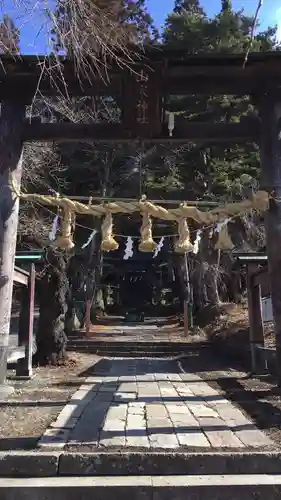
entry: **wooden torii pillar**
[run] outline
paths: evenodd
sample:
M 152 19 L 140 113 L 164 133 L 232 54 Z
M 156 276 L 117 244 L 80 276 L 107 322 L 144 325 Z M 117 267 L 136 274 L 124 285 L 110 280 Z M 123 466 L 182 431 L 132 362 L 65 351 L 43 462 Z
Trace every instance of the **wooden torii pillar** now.
M 261 123 L 261 143 L 260 141 L 261 155 L 262 187 L 266 189 L 275 198 L 270 201 L 270 207 L 265 216 L 267 246 L 269 277 L 271 292 L 274 321 L 276 341 L 276 352 L 278 385 L 281 386 L 281 95 L 273 92 L 259 97 L 259 104 Z
M 22 138 L 22 132 L 25 116 L 25 105 L 21 102 L 1 102 L 0 129 L 0 400 L 12 393 L 14 389 L 6 384 L 7 362 L 12 301 L 14 261 L 16 248 L 19 204 L 19 200 L 15 197 L 10 184 L 10 173 L 12 173 L 15 184 L 20 187 L 22 168 L 22 151 L 23 147 Z

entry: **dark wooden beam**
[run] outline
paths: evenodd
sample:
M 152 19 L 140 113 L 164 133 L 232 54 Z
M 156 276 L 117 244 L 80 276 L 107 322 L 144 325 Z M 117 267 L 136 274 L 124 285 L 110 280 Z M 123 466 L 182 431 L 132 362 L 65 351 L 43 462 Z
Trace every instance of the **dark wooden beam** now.
M 268 75 L 257 73 L 240 78 L 236 73 L 220 76 L 209 76 L 207 70 L 205 75 L 190 75 L 188 69 L 182 77 L 171 77 L 164 72 L 157 92 L 163 95 L 219 95 L 223 94 L 236 95 L 252 95 L 259 91 L 261 87 L 266 91 L 279 90 L 281 83 L 281 74 L 277 76 L 269 72 Z M 60 96 L 65 98 L 67 94 L 72 97 L 81 96 L 89 96 L 100 95 L 118 97 L 122 96 L 123 76 L 119 74 L 118 78 L 112 77 L 110 81 L 98 80 L 91 82 L 85 79 L 80 82 L 73 77 L 65 79 L 65 84 L 57 78 L 56 87 L 47 79 L 40 81 L 39 89 L 41 94 L 48 97 Z M 0 100 L 15 100 L 19 99 L 28 104 L 34 96 L 38 88 L 39 78 L 17 75 L 12 77 L 3 77 L 0 81 Z M 21 94 L 17 91 L 21 87 Z M 124 101 L 128 104 L 128 99 Z
M 112 78 L 110 82 L 103 80 L 97 80 L 93 82 L 86 80 L 78 81 L 77 79 L 71 78 L 66 79 L 64 84 L 61 80 L 61 77 L 53 78 L 56 83 L 55 87 L 50 80 L 46 78 L 39 82 L 39 78 L 17 75 L 1 79 L 0 80 L 0 100 L 10 100 L 17 101 L 19 97 L 21 102 L 30 103 L 36 92 L 39 88 L 41 94 L 47 97 L 51 97 L 60 96 L 65 99 L 67 95 L 72 97 L 79 96 L 91 96 L 95 95 L 114 96 L 121 95 L 122 89 L 122 80 L 120 77 L 117 79 Z M 21 90 L 20 96 L 18 91 L 19 87 Z
M 130 63 L 133 67 L 146 67 L 146 69 L 156 64 L 162 63 L 164 67 L 168 69 L 183 67 L 188 68 L 198 68 L 199 72 L 203 68 L 209 68 L 211 74 L 214 69 L 223 70 L 227 72 L 229 68 L 237 69 L 237 71 L 241 71 L 242 76 L 250 72 L 255 68 L 259 70 L 280 71 L 280 65 L 281 55 L 279 51 L 263 52 L 258 52 L 249 54 L 247 65 L 243 68 L 245 57 L 245 53 L 207 53 L 191 54 L 185 49 L 174 49 L 161 45 L 146 46 L 144 50 L 139 50 L 134 46 Z M 0 78 L 5 77 L 5 75 L 18 75 L 23 77 L 32 75 L 38 77 L 41 75 L 43 66 L 50 71 L 51 67 L 54 75 L 57 65 L 57 60 L 43 56 L 37 56 L 27 55 L 13 56 L 6 54 L 1 54 L 0 59 L 1 63 L 0 68 Z M 60 69 L 66 78 L 72 78 L 76 76 L 77 70 L 71 60 L 63 56 L 58 58 L 60 65 Z M 129 64 L 116 64 L 114 61 L 108 61 L 107 74 L 115 75 L 123 73 L 124 69 L 128 69 Z
M 200 60 L 198 65 L 192 65 L 176 63 L 178 64 L 171 64 L 167 66 L 165 73 L 168 79 L 179 78 L 195 78 L 206 77 L 211 79 L 216 78 L 216 79 L 223 78 L 236 78 L 242 81 L 251 78 L 257 70 L 254 66 L 246 70 L 242 66 L 238 67 L 231 65 L 226 66 L 216 65 L 200 65 Z M 279 72 L 280 75 L 280 69 Z
M 163 126 L 162 135 L 151 137 L 148 125 L 138 125 L 135 129 L 134 135 L 129 131 L 124 129 L 122 124 L 84 124 L 62 123 L 26 123 L 23 134 L 23 140 L 28 141 L 76 141 L 91 140 L 94 142 L 127 142 L 140 139 L 145 142 L 165 143 L 166 142 L 175 143 L 179 142 L 183 143 L 188 142 L 212 143 L 247 142 L 255 141 L 259 139 L 259 122 L 255 120 L 245 120 L 245 122 L 229 124 L 197 123 L 186 123 L 176 127 L 173 133 L 173 137 L 169 137 L 167 127 Z
M 104 75 L 90 75 L 90 79 L 81 74 L 78 77 L 72 62 L 64 58 L 60 59 L 60 70 L 54 60 L 41 57 L 23 56 L 19 58 L 6 56 L 0 56 L 0 100 L 17 99 L 19 95 L 18 89 L 21 89 L 20 95 L 27 103 L 32 98 L 40 81 L 40 90 L 45 96 L 66 95 L 66 87 L 69 95 L 73 96 L 84 95 L 121 95 L 124 84 L 128 75 L 128 67 L 132 68 L 131 77 L 140 75 L 142 69 L 151 75 L 160 71 L 161 75 L 160 87 L 157 92 L 167 95 L 172 94 L 251 94 L 257 91 L 262 87 L 265 91 L 273 87 L 278 90 L 281 84 L 281 52 L 251 54 L 245 68 L 243 68 L 245 54 L 203 54 L 191 55 L 181 50 L 170 50 L 166 48 L 154 47 L 141 52 L 136 52 L 129 64 L 118 67 L 113 61 Z M 42 67 L 53 69 L 42 73 Z
M 211 67 L 216 66 L 226 67 L 231 65 L 241 69 L 245 60 L 245 53 L 227 53 L 217 52 L 209 53 L 205 52 L 194 54 L 189 53 L 185 48 L 179 49 L 161 45 L 155 45 L 151 46 L 146 46 L 144 51 L 139 53 L 139 60 L 159 61 L 164 60 L 170 65 L 179 65 L 177 64 L 193 66 L 207 66 Z M 246 68 L 249 68 L 256 65 L 260 66 L 266 64 L 274 66 L 276 63 L 280 62 L 281 56 L 280 52 L 276 51 L 271 51 L 267 52 L 250 52 Z
M 163 85 L 167 95 L 220 95 L 224 94 L 233 95 L 251 95 L 256 93 L 262 88 L 266 91 L 271 91 L 278 90 L 281 84 L 281 72 L 278 78 L 271 74 L 267 75 L 258 73 L 240 78 L 234 71 L 233 75 L 215 76 L 209 76 L 208 74 L 201 76 L 188 76 L 188 71 L 186 76 L 171 78 L 167 77 L 163 79 Z
M 278 381 L 278 385 L 281 386 L 281 280 L 281 202 L 280 204 L 281 196 L 281 99 L 269 94 L 260 96 L 260 100 L 259 104 L 261 121 L 261 159 L 262 187 L 266 189 L 273 195 L 274 199 L 271 200 L 269 209 L 265 215 L 265 221 L 267 245 L 268 264 L 274 322 L 276 342 L 276 366 Z
M 192 65 L 184 62 L 170 63 L 168 62 L 165 72 L 167 79 L 180 78 L 188 78 L 192 79 L 197 78 L 206 78 L 210 80 L 214 79 L 219 80 L 219 79 L 228 80 L 235 79 L 238 83 L 249 82 L 257 77 L 266 77 L 266 71 L 280 81 L 281 75 L 281 70 L 280 61 L 273 64 L 269 61 L 263 61 L 262 63 L 258 64 L 247 65 L 246 67 L 234 65 L 230 60 L 227 64 L 223 65 L 213 62 L 213 64 L 208 63 L 202 64 L 201 63 L 199 58 L 196 65 L 194 60 Z

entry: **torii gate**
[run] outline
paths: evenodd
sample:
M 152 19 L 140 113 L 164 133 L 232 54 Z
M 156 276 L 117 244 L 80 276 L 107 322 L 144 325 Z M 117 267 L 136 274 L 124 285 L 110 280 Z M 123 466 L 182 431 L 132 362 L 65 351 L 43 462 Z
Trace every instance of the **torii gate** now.
M 144 52 L 138 53 L 131 71 L 112 66 L 108 84 L 100 78 L 90 82 L 76 75 L 72 61 L 61 59 L 63 76 L 67 86 L 68 94 L 73 96 L 102 94 L 114 96 L 122 109 L 122 118 L 119 124 L 106 124 L 39 123 L 37 119 L 29 121 L 25 119 L 25 106 L 31 103 L 39 83 L 41 94 L 48 96 L 58 96 L 63 90 L 61 75 L 52 74 L 52 82 L 47 73 L 42 75 L 41 69 L 44 58 L 28 56 L 17 57 L 1 56 L 0 77 L 0 98 L 2 103 L 0 122 L 0 287 L 0 393 L 9 392 L 5 383 L 12 297 L 13 273 L 18 217 L 18 200 L 14 199 L 9 183 L 9 170 L 12 170 L 19 188 L 22 169 L 22 149 L 24 141 L 56 141 L 86 139 L 104 142 L 140 141 L 152 143 L 222 142 L 229 143 L 256 141 L 260 144 L 261 154 L 262 186 L 275 196 L 266 215 L 267 249 L 275 326 L 278 381 L 281 386 L 281 187 L 281 56 L 279 52 L 251 54 L 244 68 L 245 54 L 212 54 L 188 55 L 183 49 L 175 51 L 161 47 L 148 47 Z M 165 105 L 168 95 L 200 95 L 221 94 L 250 95 L 260 111 L 258 117 L 247 117 L 235 124 L 194 123 L 176 124 L 171 138 L 165 118 Z

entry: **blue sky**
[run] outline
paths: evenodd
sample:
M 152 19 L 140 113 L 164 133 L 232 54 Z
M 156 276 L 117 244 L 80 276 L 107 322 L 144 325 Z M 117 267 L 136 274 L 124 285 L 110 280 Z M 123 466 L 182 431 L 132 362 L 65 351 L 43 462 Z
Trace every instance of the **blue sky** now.
M 21 31 L 21 49 L 23 53 L 36 54 L 45 52 L 46 48 L 46 36 L 43 34 L 47 32 L 46 17 L 42 13 L 45 4 L 49 4 L 54 0 L 43 1 L 45 0 L 26 0 L 22 2 L 25 6 L 24 10 L 19 9 L 18 5 L 21 4 L 18 0 L 1 0 L 1 8 L 2 13 L 7 13 L 13 17 Z M 279 26 L 280 40 L 281 38 L 281 0 L 263 0 L 263 5 L 260 11 L 260 28 L 264 30 L 267 26 L 278 24 Z M 174 0 L 147 0 L 148 9 L 159 28 L 164 24 L 167 14 L 172 11 L 174 4 Z M 236 11 L 244 8 L 246 14 L 254 14 L 257 6 L 258 0 L 232 0 L 233 7 Z M 201 3 L 209 16 L 212 16 L 220 10 L 221 0 L 201 0 Z

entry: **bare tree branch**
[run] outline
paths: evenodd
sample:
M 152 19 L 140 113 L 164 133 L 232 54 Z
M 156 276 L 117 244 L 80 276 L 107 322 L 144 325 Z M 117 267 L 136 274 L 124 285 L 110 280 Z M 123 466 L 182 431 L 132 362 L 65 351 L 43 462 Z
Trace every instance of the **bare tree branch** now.
M 261 8 L 263 4 L 263 0 L 258 0 L 258 3 L 253 21 L 252 27 L 251 30 L 250 39 L 246 53 L 243 65 L 244 69 L 248 61 L 249 54 L 251 50 L 255 34 L 255 31 L 258 19 L 258 15 Z

